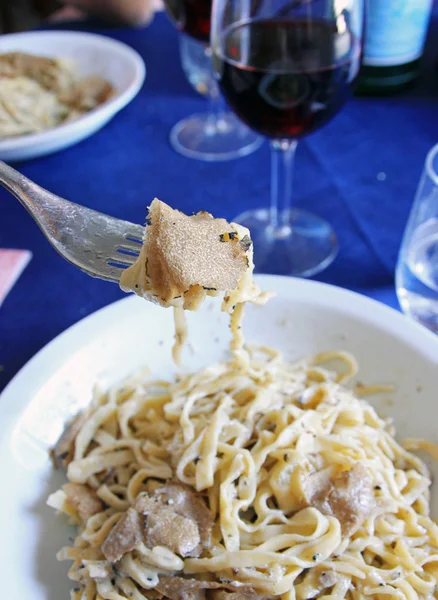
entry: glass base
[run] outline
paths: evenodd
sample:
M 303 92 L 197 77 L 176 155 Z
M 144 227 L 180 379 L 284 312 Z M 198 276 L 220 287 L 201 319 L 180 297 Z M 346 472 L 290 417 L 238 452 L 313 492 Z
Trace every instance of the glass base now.
M 338 242 L 335 234 L 328 222 L 321 218 L 308 212 L 295 209 L 290 211 L 290 220 L 288 225 L 274 229 L 270 223 L 270 211 L 266 209 L 259 209 L 246 212 L 233 219 L 238 223 L 246 227 L 250 230 L 254 246 L 254 260 L 256 272 L 307 277 L 314 275 L 329 266 L 338 253 Z
M 205 113 L 193 115 L 177 123 L 172 129 L 170 135 L 170 143 L 177 152 L 187 157 L 211 162 L 229 160 L 248 155 L 260 147 L 263 142 L 263 137 L 259 136 L 243 124 L 232 113 L 224 113 L 217 119 L 213 115 Z

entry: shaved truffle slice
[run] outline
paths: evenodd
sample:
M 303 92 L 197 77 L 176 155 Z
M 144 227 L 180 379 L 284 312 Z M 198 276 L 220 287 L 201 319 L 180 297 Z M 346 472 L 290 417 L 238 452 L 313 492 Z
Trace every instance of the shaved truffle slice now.
M 170 482 L 154 491 L 154 495 L 140 494 L 136 502 L 136 509 L 148 517 L 146 525 L 147 530 L 151 522 L 149 515 L 154 515 L 155 532 L 165 529 L 159 526 L 159 519 L 170 519 L 170 513 L 184 517 L 185 521 L 178 521 L 181 529 L 172 530 L 168 535 L 173 537 L 172 546 L 180 545 L 179 537 L 183 530 L 188 534 L 191 530 L 190 545 L 192 545 L 197 538 L 198 542 L 191 550 L 187 551 L 187 544 L 185 547 L 187 556 L 195 557 L 199 556 L 204 548 L 210 546 L 210 535 L 213 524 L 213 519 L 210 511 L 201 496 L 188 486 L 175 482 Z M 196 524 L 197 536 L 195 536 L 193 527 L 188 521 Z
M 66 504 L 76 511 L 81 521 L 85 522 L 92 516 L 100 512 L 104 509 L 104 505 L 92 488 L 87 485 L 71 483 L 68 483 L 63 486 L 63 489 L 66 494 Z
M 334 477 L 326 471 L 321 471 L 310 475 L 305 482 L 305 494 L 308 505 L 317 508 L 324 514 L 336 517 L 339 521 L 344 535 L 349 536 L 357 530 L 375 507 L 375 499 L 371 479 L 365 468 L 358 463 L 350 471 L 345 471 Z
M 263 597 L 251 591 L 243 590 L 239 590 L 234 592 L 230 592 L 223 590 L 217 590 L 212 593 L 214 600 L 259 600 Z
M 205 588 L 200 587 L 202 582 L 194 579 L 187 579 L 175 576 L 164 576 L 160 575 L 159 582 L 155 588 L 169 600 L 205 600 Z
M 200 544 L 200 539 L 199 530 L 196 522 L 190 518 L 182 516 L 169 509 L 163 507 L 148 514 L 146 521 L 145 534 L 145 544 L 152 548 L 156 546 L 164 546 L 173 552 L 183 557 L 190 555 Z
M 135 509 L 140 513 L 146 516 L 146 515 L 150 514 L 156 510 L 161 510 L 162 506 L 157 497 L 148 493 L 141 493 L 136 497 Z
M 121 274 L 120 285 L 124 291 L 133 291 L 149 300 L 165 306 L 175 305 L 175 300 L 181 298 L 185 309 L 196 309 L 207 293 L 212 293 L 236 289 L 241 278 L 248 268 L 249 264 L 247 253 L 251 243 L 247 230 L 241 228 L 245 233 L 242 240 L 239 232 L 224 219 L 215 219 L 209 213 L 201 212 L 196 215 L 188 216 L 155 199 L 150 206 L 143 248 L 136 263 Z
M 176 576 L 169 576 L 159 575 L 159 584 L 155 587 L 158 591 L 171 600 L 205 600 L 205 590 L 216 590 L 225 589 L 234 591 L 243 597 L 228 600 L 256 600 L 257 596 L 252 593 L 252 588 L 248 585 L 237 582 L 224 582 L 206 581 Z M 244 591 L 248 592 L 248 596 L 242 592 Z
M 176 482 L 170 482 L 155 491 L 157 496 L 164 503 L 170 506 L 176 512 L 192 519 L 197 522 L 202 545 L 207 548 L 210 546 L 210 535 L 214 523 L 212 515 L 201 496 L 189 486 Z
M 62 468 L 66 470 L 71 461 L 73 460 L 75 448 L 75 440 L 80 430 L 86 421 L 87 417 L 86 413 L 79 413 L 67 426 L 53 449 L 52 448 L 51 455 L 56 468 Z
M 213 526 L 212 516 L 203 499 L 188 486 L 178 483 L 171 482 L 154 490 L 153 494 L 141 494 L 137 497 L 135 508 L 146 517 L 145 534 L 146 543 L 151 547 L 155 545 L 163 545 L 182 556 L 199 557 L 204 547 L 208 547 L 210 543 L 210 533 Z
M 144 520 L 135 509 L 130 508 L 121 518 L 111 530 L 102 546 L 102 551 L 106 559 L 112 563 L 116 562 L 121 559 L 123 555 L 133 550 L 142 542 L 143 536 Z

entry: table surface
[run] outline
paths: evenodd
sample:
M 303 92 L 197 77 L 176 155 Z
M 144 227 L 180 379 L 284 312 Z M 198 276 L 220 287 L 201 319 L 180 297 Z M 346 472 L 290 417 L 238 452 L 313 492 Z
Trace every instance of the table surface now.
M 135 100 L 99 133 L 71 148 L 50 156 L 16 165 L 24 174 L 57 194 L 94 209 L 134 222 L 143 223 L 147 206 L 155 196 L 186 212 L 205 210 L 230 219 L 243 210 L 268 205 L 270 161 L 268 143 L 250 156 L 226 163 L 209 164 L 179 156 L 170 147 L 168 137 L 172 125 L 185 116 L 205 109 L 206 101 L 192 90 L 180 67 L 176 33 L 164 14 L 158 14 L 151 26 L 144 29 L 105 29 L 92 24 L 71 24 L 66 28 L 96 31 L 127 43 L 140 53 L 148 66 L 145 85 Z M 321 215 L 331 222 L 340 239 L 340 252 L 334 263 L 315 279 L 358 290 L 397 308 L 393 284 L 394 269 L 399 245 L 427 152 L 438 140 L 438 76 L 435 68 L 438 55 L 438 13 L 432 20 L 420 79 L 413 90 L 385 98 L 352 98 L 332 122 L 299 144 L 294 183 L 295 204 Z M 80 319 L 124 295 L 116 285 L 92 279 L 61 259 L 43 237 L 36 225 L 19 203 L 4 190 L 0 188 L 0 247 L 31 249 L 34 257 L 0 310 L 0 390 L 29 358 L 59 333 Z

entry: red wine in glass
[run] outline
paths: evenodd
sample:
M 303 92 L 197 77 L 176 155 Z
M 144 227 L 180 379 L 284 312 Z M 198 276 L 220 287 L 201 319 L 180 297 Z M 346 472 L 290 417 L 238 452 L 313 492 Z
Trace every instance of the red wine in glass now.
M 304 20 L 284 18 L 271 18 L 235 24 L 225 31 L 220 53 L 213 55 L 221 89 L 230 106 L 243 121 L 256 131 L 270 138 L 297 139 L 319 128 L 335 115 L 348 97 L 353 80 L 352 71 L 359 71 L 360 45 L 347 29 L 340 34 L 334 24 L 324 20 L 308 22 Z
M 339 247 L 335 231 L 324 218 L 292 205 L 293 191 L 292 173 L 299 139 L 321 127 L 334 117 L 344 103 L 359 72 L 366 0 L 213 0 L 211 29 L 214 73 L 230 107 L 251 129 L 269 138 L 271 150 L 271 187 L 270 202 L 267 207 L 250 209 L 235 217 L 234 221 L 249 228 L 254 246 L 254 261 L 258 272 L 310 277 L 325 269 L 335 258 Z M 336 136 L 336 127 L 327 135 Z
M 210 28 L 211 18 L 212 0 L 165 0 L 165 4 L 168 12 L 175 24 L 178 30 L 202 42 L 208 43 L 210 38 Z

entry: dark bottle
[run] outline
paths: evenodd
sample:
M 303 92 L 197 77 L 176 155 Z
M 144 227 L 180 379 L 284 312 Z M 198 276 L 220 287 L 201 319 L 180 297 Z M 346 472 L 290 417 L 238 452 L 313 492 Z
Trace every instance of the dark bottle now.
M 367 6 L 365 43 L 363 63 L 360 74 L 358 88 L 358 93 L 369 94 L 386 94 L 397 91 L 410 86 L 418 75 L 420 60 L 422 55 L 432 7 L 432 0 L 368 0 Z

